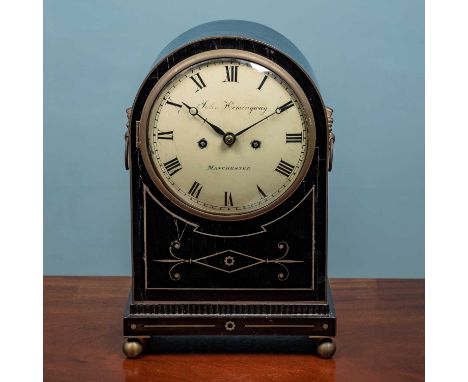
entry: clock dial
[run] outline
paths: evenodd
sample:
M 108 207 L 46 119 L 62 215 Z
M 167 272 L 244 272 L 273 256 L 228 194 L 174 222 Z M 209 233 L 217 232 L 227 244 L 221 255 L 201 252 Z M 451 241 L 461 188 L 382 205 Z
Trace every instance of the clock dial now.
M 246 218 L 266 212 L 286 199 L 300 183 L 311 161 L 315 142 L 315 127 L 312 114 L 306 98 L 301 89 L 288 74 L 279 68 L 272 69 L 258 63 L 236 58 L 216 58 L 202 61 L 183 70 L 168 80 L 153 98 L 149 107 L 144 139 L 152 169 L 157 176 L 163 192 L 184 209 L 205 216 L 216 218 Z

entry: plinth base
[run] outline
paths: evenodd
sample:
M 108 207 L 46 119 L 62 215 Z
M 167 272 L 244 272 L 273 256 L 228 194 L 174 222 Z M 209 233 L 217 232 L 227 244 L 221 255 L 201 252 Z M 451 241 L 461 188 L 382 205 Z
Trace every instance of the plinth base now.
M 315 340 L 318 354 L 324 358 L 329 358 L 335 353 L 336 347 L 332 339 L 336 333 L 336 318 L 331 289 L 328 287 L 328 300 L 327 304 L 310 302 L 280 303 L 269 303 L 265 302 L 251 303 L 244 303 L 240 302 L 232 303 L 221 302 L 214 304 L 201 303 L 153 302 L 134 302 L 130 296 L 124 313 L 124 335 L 125 339 L 123 350 L 127 357 L 134 358 L 140 355 L 143 351 L 146 340 L 154 336 L 187 335 L 222 335 L 226 336 L 247 335 L 306 336 Z

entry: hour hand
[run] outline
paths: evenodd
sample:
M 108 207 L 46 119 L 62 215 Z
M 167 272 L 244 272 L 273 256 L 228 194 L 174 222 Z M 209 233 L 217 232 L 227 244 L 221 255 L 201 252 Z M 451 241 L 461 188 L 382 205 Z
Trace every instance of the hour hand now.
M 195 107 L 190 106 L 184 102 L 181 103 L 189 110 L 189 112 L 192 116 L 196 116 L 203 120 L 206 123 L 218 134 L 224 136 L 225 134 L 223 130 L 217 126 L 210 122 L 205 118 L 201 116 L 198 112 L 198 109 Z

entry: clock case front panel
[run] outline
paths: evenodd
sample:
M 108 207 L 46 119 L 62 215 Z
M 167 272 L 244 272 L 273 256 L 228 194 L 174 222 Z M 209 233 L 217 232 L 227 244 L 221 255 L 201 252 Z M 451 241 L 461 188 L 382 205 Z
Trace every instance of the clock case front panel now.
M 129 160 L 131 184 L 132 222 L 132 254 L 133 282 L 124 322 L 124 334 L 128 336 L 156 333 L 168 334 L 181 332 L 169 325 L 149 325 L 172 318 L 181 318 L 197 327 L 190 319 L 213 316 L 258 316 L 279 315 L 281 322 L 290 314 L 309 321 L 308 334 L 312 333 L 312 327 L 322 327 L 317 324 L 310 324 L 310 319 L 318 319 L 326 323 L 327 330 L 319 329 L 320 335 L 334 335 L 334 310 L 327 278 L 327 178 L 328 132 L 325 108 L 309 72 L 305 72 L 291 57 L 269 44 L 250 38 L 235 36 L 216 36 L 201 38 L 170 52 L 154 66 L 140 88 L 129 118 Z M 314 115 L 316 127 L 316 144 L 313 161 L 303 181 L 290 198 L 271 211 L 251 219 L 231 222 L 209 220 L 189 213 L 177 207 L 155 186 L 145 168 L 137 143 L 137 131 L 144 103 L 155 84 L 172 66 L 196 54 L 214 49 L 237 49 L 264 56 L 287 70 L 302 87 L 309 100 Z M 219 334 L 227 329 L 215 324 L 207 333 Z M 243 334 L 258 333 L 258 328 L 249 330 L 245 326 Z M 295 331 L 286 329 L 287 325 L 279 325 L 289 334 Z

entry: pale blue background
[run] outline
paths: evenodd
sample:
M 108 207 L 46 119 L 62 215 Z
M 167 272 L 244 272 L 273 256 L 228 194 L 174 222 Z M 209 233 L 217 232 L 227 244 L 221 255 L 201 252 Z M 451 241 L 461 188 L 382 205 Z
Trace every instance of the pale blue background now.
M 123 166 L 123 137 L 126 119 L 125 108 L 131 105 L 138 88 L 159 51 L 175 36 L 198 24 L 219 19 L 244 19 L 266 24 L 292 40 L 312 62 L 325 102 L 335 108 L 335 130 L 337 137 L 334 168 L 330 178 L 329 207 L 329 270 L 332 277 L 424 277 L 424 2 L 413 0 L 267 1 L 263 0 L 209 1 L 137 1 L 45 0 L 44 5 L 44 270 L 46 274 L 89 275 L 128 275 L 130 271 L 129 180 Z

